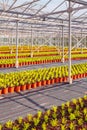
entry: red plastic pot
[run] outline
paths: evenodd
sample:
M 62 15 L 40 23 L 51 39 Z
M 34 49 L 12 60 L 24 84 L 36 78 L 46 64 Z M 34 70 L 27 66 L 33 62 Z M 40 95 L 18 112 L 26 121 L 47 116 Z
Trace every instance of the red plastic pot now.
M 41 85 L 41 81 L 37 82 L 37 87 L 40 87 Z
M 26 87 L 27 90 L 30 90 L 31 88 L 31 84 L 27 84 Z
M 78 80 L 80 78 L 80 74 L 78 74 L 77 76 Z
M 22 63 L 19 63 L 19 66 L 22 66 Z
M 13 64 L 10 64 L 10 67 L 13 67 Z
M 21 91 L 25 91 L 26 89 L 26 85 L 22 85 L 20 88 Z
M 10 64 L 7 64 L 7 67 L 10 67 Z
M 41 82 L 42 86 L 46 86 L 46 80 L 45 80 Z
M 0 96 L 2 93 L 2 89 L 0 89 Z
M 17 92 L 20 92 L 20 86 L 17 86 L 13 89 Z
M 87 73 L 85 73 L 85 77 L 87 77 Z
M 2 94 L 7 94 L 8 92 L 8 88 L 3 88 L 2 90 Z
M 46 80 L 46 84 L 49 85 L 51 84 L 51 80 Z
M 85 73 L 83 73 L 83 78 L 85 78 Z
M 63 81 L 63 77 L 60 77 L 59 80 L 60 83 L 64 82 Z
M 4 64 L 4 67 L 7 68 L 7 64 Z
M 32 83 L 31 86 L 31 88 L 36 88 L 36 86 L 37 88 L 36 83 Z
M 58 83 L 59 82 L 59 78 L 55 78 L 55 83 Z
M 8 92 L 10 93 L 14 93 L 14 87 L 8 87 Z
M 73 75 L 73 79 L 75 80 L 76 79 L 76 75 Z
M 4 68 L 4 64 L 1 64 L 1 66 L 0 64 L 1 68 Z
M 51 79 L 51 84 L 54 84 L 55 82 L 55 80 L 53 79 Z
M 63 80 L 65 82 L 67 82 L 67 77 L 64 77 Z

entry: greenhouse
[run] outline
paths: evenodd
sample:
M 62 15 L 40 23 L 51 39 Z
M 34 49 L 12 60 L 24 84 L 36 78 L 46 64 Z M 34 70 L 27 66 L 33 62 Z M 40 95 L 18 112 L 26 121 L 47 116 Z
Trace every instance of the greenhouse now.
M 0 130 L 87 130 L 87 0 L 0 0 Z

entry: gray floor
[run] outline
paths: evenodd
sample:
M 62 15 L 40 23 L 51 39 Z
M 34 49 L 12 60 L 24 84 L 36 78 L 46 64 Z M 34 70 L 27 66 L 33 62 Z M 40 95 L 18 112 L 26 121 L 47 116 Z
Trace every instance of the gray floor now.
M 28 70 L 34 69 L 43 68 L 55 67 L 65 65 L 69 64 L 68 63 L 68 61 L 67 61 L 64 63 L 59 62 L 55 63 L 49 63 L 45 64 L 33 65 L 25 66 L 17 68 L 3 68 L 5 69 L 0 68 L 0 73 L 6 73 L 19 71 Z M 72 60 L 72 64 L 73 64 L 81 63 L 82 61 L 82 63 L 87 62 L 87 60 Z
M 26 115 L 30 113 L 35 114 L 38 110 L 42 110 L 43 111 L 49 108 L 53 105 L 60 105 L 65 102 L 72 99 L 72 98 L 76 98 L 81 97 L 85 94 L 87 94 L 87 80 L 85 77 L 84 79 L 73 81 L 73 84 L 71 85 L 67 84 L 69 83 L 63 84 L 56 84 L 48 86 L 38 88 L 23 92 L 11 94 L 3 95 L 0 98 L 0 122 L 3 123 L 9 119 L 14 120 L 18 117 L 21 116 L 25 117 Z

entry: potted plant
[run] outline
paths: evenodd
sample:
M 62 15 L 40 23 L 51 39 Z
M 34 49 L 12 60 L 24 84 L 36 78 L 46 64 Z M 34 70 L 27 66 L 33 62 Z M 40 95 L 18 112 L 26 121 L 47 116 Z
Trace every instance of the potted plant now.
M 8 92 L 8 86 L 7 88 L 6 84 L 2 83 L 2 94 L 7 94 Z
M 20 83 L 20 89 L 21 91 L 25 91 L 26 89 L 26 85 L 23 79 L 24 78 L 20 79 L 19 85 Z
M 8 85 L 8 92 L 10 93 L 14 93 L 14 84 L 12 82 L 9 87 Z
M 26 89 L 29 90 L 31 89 L 31 80 L 32 79 L 28 78 L 26 84 Z
M 41 85 L 41 77 L 39 75 L 37 78 L 37 87 L 40 87 Z
M 20 92 L 20 88 L 21 88 L 18 82 L 13 83 L 15 84 L 15 86 L 14 91 L 19 92 Z
M 31 84 L 31 88 L 36 88 L 37 86 L 35 79 L 32 79 Z

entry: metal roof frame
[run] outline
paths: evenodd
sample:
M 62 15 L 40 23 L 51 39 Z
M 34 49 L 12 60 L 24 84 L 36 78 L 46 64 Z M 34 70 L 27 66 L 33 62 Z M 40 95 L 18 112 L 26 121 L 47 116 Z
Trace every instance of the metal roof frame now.
M 30 30 L 32 24 L 34 31 L 36 28 L 40 31 L 43 30 L 44 26 L 50 33 L 51 31 L 51 29 L 49 29 L 49 26 L 52 27 L 52 31 L 56 28 L 54 27 L 58 27 L 58 31 L 59 30 L 61 30 L 61 28 L 59 29 L 60 25 L 62 27 L 63 26 L 68 29 L 68 24 L 67 24 L 69 19 L 68 18 L 68 10 L 69 12 L 68 3 L 70 1 L 72 3 L 71 8 L 71 9 L 74 13 L 72 17 L 72 28 L 80 30 L 82 27 L 84 31 L 85 30 L 87 29 L 87 20 L 85 19 L 87 16 L 87 11 L 84 12 L 80 14 L 78 12 L 82 10 L 86 10 L 87 8 L 87 2 L 83 0 L 68 0 L 64 0 L 60 2 L 62 3 L 57 3 L 56 7 L 51 9 L 48 13 L 43 11 L 53 0 L 46 0 L 46 3 L 41 4 L 43 5 L 37 6 L 40 8 L 35 8 L 39 3 L 42 0 L 33 0 L 26 2 L 26 0 L 25 1 L 24 3 L 18 5 L 14 5 L 19 1 L 17 0 L 13 1 L 9 6 L 9 2 L 12 0 L 8 0 L 8 4 L 7 2 L 8 7 L 6 9 L 5 5 L 5 1 L 3 0 L 2 0 L 3 2 L 4 3 L 0 3 L 1 4 L 0 7 L 1 7 L 0 10 L 1 14 L 0 15 L 0 28 L 2 28 L 2 23 L 3 25 L 3 30 L 7 28 L 7 29 L 10 34 L 9 29 L 9 25 L 8 27 L 9 23 L 11 27 L 14 30 L 17 21 L 19 21 L 19 25 L 21 29 L 27 32 L 27 27 L 26 25 L 30 26 L 29 27 L 28 29 Z M 66 4 L 67 6 L 64 10 L 62 9 L 63 10 L 58 9 L 64 4 Z M 77 13 L 80 15 L 75 15 Z M 63 20 L 63 24 L 62 22 Z M 84 28 L 83 26 L 84 24 Z M 32 11 L 33 10 L 35 11 Z

